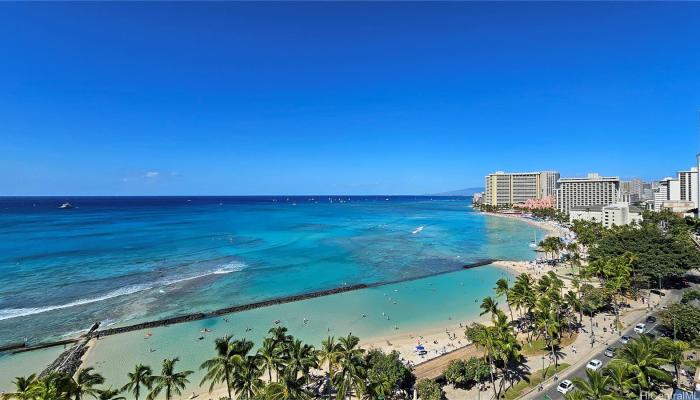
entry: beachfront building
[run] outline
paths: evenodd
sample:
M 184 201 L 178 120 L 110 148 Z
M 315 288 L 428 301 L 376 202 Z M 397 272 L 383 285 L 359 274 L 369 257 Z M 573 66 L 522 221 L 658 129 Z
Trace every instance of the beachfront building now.
M 496 206 L 508 206 L 519 203 L 524 203 L 530 200 L 542 199 L 554 195 L 557 181 L 559 178 L 559 173 L 554 171 L 547 171 L 520 173 L 508 173 L 499 171 L 485 176 L 485 193 L 482 202 L 487 205 Z
M 577 220 L 591 221 L 601 223 L 606 227 L 627 225 L 634 222 L 639 223 L 642 221 L 642 210 L 636 207 L 630 205 L 626 202 L 619 202 L 603 206 L 599 205 L 587 206 L 578 206 L 572 207 L 569 211 L 569 216 L 570 222 Z
M 620 179 L 617 177 L 603 177 L 596 173 L 589 173 L 586 177 L 564 178 L 559 179 L 556 191 L 556 206 L 559 211 L 568 214 L 573 207 L 581 207 L 602 206 L 617 203 L 620 199 Z
M 698 167 L 693 167 L 688 170 L 678 172 L 676 178 L 667 177 L 659 181 L 658 185 L 653 189 L 654 199 L 654 205 L 653 210 L 660 211 L 664 209 L 677 209 L 689 207 L 693 209 L 698 207 L 699 194 L 698 175 Z

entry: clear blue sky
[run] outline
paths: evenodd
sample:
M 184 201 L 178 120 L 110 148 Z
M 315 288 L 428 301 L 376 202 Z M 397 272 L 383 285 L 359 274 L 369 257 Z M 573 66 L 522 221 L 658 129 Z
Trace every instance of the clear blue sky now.
M 483 185 L 483 175 L 496 170 L 558 169 L 567 177 L 592 171 L 625 177 L 660 178 L 693 165 L 698 151 L 698 111 L 700 107 L 700 3 L 156 3 L 0 3 L 0 195 L 42 194 L 421 194 Z

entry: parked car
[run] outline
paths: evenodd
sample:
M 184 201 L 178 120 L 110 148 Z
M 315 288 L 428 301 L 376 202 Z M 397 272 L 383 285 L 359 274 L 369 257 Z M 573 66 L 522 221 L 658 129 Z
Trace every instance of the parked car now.
M 604 354 L 606 357 L 610 357 L 610 358 L 614 357 L 615 348 L 609 347 L 605 350 Z
M 647 315 L 645 322 L 648 323 L 655 323 L 657 319 L 656 318 L 656 317 L 649 315 L 648 317 Z
M 623 344 L 627 344 L 631 338 L 627 335 L 623 335 L 620 339 L 620 342 Z
M 575 388 L 573 382 L 567 379 L 568 380 L 563 380 L 557 387 L 557 391 L 563 394 L 566 394 Z
M 596 371 L 602 368 L 603 363 L 602 361 L 597 359 L 594 359 L 590 361 L 589 362 L 586 366 L 586 368 L 592 370 L 592 371 Z
M 644 333 L 646 325 L 647 324 L 642 323 L 638 323 L 634 328 L 634 332 L 640 334 Z

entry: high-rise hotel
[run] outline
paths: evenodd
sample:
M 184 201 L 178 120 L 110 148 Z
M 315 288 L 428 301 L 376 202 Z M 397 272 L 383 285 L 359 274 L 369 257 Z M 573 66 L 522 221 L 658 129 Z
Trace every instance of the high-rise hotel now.
M 618 202 L 620 199 L 620 181 L 619 177 L 604 177 L 594 173 L 589 173 L 587 177 L 575 178 L 563 178 L 559 179 L 556 191 L 556 206 L 559 211 L 567 213 L 574 207 L 582 207 L 608 205 Z
M 547 171 L 520 173 L 507 173 L 499 171 L 485 176 L 485 193 L 482 200 L 483 204 L 495 206 L 505 206 L 519 203 L 523 203 L 528 200 L 541 199 L 550 196 L 554 196 L 559 173 L 554 171 Z

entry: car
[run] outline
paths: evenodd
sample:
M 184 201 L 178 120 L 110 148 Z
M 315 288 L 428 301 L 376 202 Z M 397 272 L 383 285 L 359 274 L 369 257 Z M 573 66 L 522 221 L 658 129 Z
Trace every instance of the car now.
M 609 347 L 604 351 L 604 355 L 607 357 L 611 357 L 610 358 L 614 357 L 615 348 Z
M 574 385 L 572 381 L 567 379 L 560 382 L 560 383 L 557 387 L 557 391 L 563 394 L 567 394 L 569 392 L 574 389 Z
M 642 323 L 638 323 L 634 328 L 634 332 L 640 334 L 644 333 L 646 325 L 647 324 Z
M 656 318 L 656 317 L 649 315 L 651 316 L 647 316 L 645 322 L 648 323 L 655 323 L 657 319 Z
M 594 359 L 590 361 L 589 362 L 586 366 L 587 369 L 594 371 L 596 371 L 602 368 L 603 363 L 601 360 L 597 359 Z
M 631 338 L 627 335 L 622 335 L 624 336 L 620 337 L 620 342 L 623 344 L 627 344 Z

